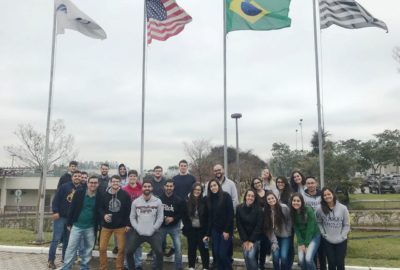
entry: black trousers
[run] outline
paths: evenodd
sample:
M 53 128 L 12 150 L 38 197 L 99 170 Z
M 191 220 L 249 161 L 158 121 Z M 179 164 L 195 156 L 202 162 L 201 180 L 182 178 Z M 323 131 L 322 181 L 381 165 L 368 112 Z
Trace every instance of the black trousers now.
M 321 239 L 320 244 L 318 248 L 317 254 L 315 255 L 314 260 L 316 266 L 318 265 L 317 263 L 317 259 L 318 257 L 320 268 L 318 269 L 323 270 L 327 270 L 326 264 L 327 262 L 326 258 L 326 254 L 324 246 L 325 244 L 321 235 Z
M 125 245 L 125 256 L 127 260 L 129 270 L 134 270 L 134 262 L 133 255 L 137 248 L 144 242 L 149 243 L 156 257 L 155 268 L 153 269 L 162 270 L 163 268 L 163 259 L 162 244 L 160 232 L 156 231 L 152 236 L 144 236 L 140 235 L 132 228 L 127 234 L 127 239 Z
M 203 238 L 205 236 L 201 229 L 197 228 L 193 228 L 186 234 L 188 246 L 188 260 L 189 268 L 195 268 L 195 264 L 197 255 L 197 248 L 200 252 L 201 259 L 202 261 L 203 269 L 209 269 L 209 251 L 208 247 L 207 250 L 204 245 Z
M 258 256 L 259 265 L 260 269 L 265 269 L 264 267 L 266 260 L 266 256 L 271 254 L 271 242 L 265 234 L 262 234 L 260 240 L 260 250 Z
M 325 243 L 324 244 L 325 251 L 328 261 L 328 269 L 331 270 L 344 270 L 345 268 L 345 258 L 347 250 L 347 240 L 337 244 L 334 244 L 330 243 L 324 239 L 321 240 Z

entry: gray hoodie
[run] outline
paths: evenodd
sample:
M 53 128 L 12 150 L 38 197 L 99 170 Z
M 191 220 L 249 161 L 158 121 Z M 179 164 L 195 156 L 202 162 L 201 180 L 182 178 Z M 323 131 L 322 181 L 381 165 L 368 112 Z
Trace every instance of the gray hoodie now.
M 292 234 L 292 223 L 291 219 L 290 210 L 287 205 L 283 204 L 280 204 L 284 218 L 284 222 L 282 227 L 281 230 L 278 230 L 274 225 L 274 231 L 273 229 L 272 235 L 269 236 L 271 242 L 276 243 L 277 243 L 277 237 L 285 238 L 291 236 Z
M 306 189 L 303 194 L 303 197 L 306 205 L 308 205 L 312 207 L 315 212 L 320 205 L 321 201 L 321 190 L 317 189 L 316 191 L 316 195 L 310 195 L 308 189 Z
M 347 207 L 337 201 L 333 209 L 332 208 L 326 216 L 323 212 L 321 206 L 317 209 L 316 213 L 317 221 L 322 237 L 330 243 L 337 244 L 342 242 L 347 239 L 347 236 L 350 230 L 349 211 L 348 213 Z
M 146 236 L 152 236 L 155 231 L 159 229 L 162 223 L 164 218 L 164 214 L 163 205 L 160 199 L 152 195 L 151 195 L 150 199 L 146 201 L 143 196 L 143 195 L 133 201 L 131 209 L 130 218 L 131 223 L 133 227 L 139 235 Z

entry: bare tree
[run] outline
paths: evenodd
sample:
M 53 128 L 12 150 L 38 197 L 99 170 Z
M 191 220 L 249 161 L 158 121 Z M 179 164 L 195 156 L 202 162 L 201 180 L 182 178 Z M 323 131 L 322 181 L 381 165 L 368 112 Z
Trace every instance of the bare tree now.
M 42 185 L 43 179 L 44 159 L 45 135 L 38 132 L 29 124 L 25 124 L 23 125 L 19 125 L 17 129 L 14 133 L 19 141 L 19 145 L 6 146 L 5 149 L 10 155 L 14 156 L 25 165 L 32 167 L 40 172 L 40 183 L 38 189 L 38 204 L 41 196 L 45 195 L 40 193 L 40 188 Z M 53 121 L 50 132 L 47 170 L 49 170 L 54 164 L 71 160 L 78 154 L 74 149 L 74 137 L 70 134 L 65 134 L 66 130 L 63 120 L 58 119 Z M 38 218 L 39 212 L 39 207 L 37 207 L 36 215 Z M 45 239 L 36 239 L 40 242 Z M 37 228 L 39 218 L 37 221 L 36 228 Z M 43 236 L 38 236 L 38 238 L 43 238 Z
M 192 173 L 196 178 L 199 182 L 203 183 L 207 181 L 210 176 L 211 178 L 211 173 L 213 161 L 208 158 L 211 151 L 211 140 L 207 139 L 198 139 L 200 140 L 195 140 L 190 143 L 184 142 L 184 150 L 189 159 L 190 164 Z

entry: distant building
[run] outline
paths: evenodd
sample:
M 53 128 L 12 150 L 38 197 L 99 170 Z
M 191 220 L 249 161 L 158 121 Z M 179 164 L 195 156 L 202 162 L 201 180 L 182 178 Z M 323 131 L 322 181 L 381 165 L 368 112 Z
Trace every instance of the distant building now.
M 4 211 L 15 211 L 17 208 L 17 202 L 15 194 L 15 190 L 21 190 L 22 194 L 20 198 L 19 207 L 20 205 L 22 211 L 34 211 L 36 208 L 38 200 L 38 191 L 39 187 L 40 177 L 30 177 L 18 176 L 14 177 L 10 176 L 2 176 L 0 179 L 0 212 L 4 214 Z M 46 211 L 50 211 L 50 207 L 56 191 L 59 177 L 52 177 L 48 176 L 46 179 L 46 192 L 45 205 Z

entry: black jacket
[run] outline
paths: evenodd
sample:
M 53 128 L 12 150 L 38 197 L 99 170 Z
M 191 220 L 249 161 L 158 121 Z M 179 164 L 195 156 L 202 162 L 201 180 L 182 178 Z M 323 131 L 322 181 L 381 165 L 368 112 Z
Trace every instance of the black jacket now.
M 207 235 L 210 236 L 213 228 L 219 232 L 226 232 L 233 236 L 233 224 L 234 214 L 233 203 L 231 197 L 228 193 L 224 192 L 222 194 L 222 200 L 220 204 L 217 196 L 213 194 L 208 194 L 206 199 L 211 198 L 211 204 L 208 210 L 209 215 L 208 216 L 208 230 Z
M 182 215 L 183 227 L 182 232 L 185 236 L 189 235 L 192 230 L 194 229 L 192 226 L 192 222 L 189 211 L 188 206 L 188 200 L 187 200 L 183 208 L 183 217 Z M 207 203 L 204 197 L 201 197 L 199 203 L 203 205 L 203 213 L 199 213 L 200 226 L 201 232 L 202 230 L 203 235 L 207 234 L 208 224 L 208 216 Z
M 116 194 L 111 194 L 111 188 L 108 188 L 105 192 L 101 193 L 101 199 L 100 206 L 98 209 L 98 213 L 100 217 L 101 221 L 101 226 L 106 228 L 111 229 L 119 228 L 127 226 L 131 226 L 129 217 L 131 209 L 131 200 L 129 194 L 123 190 L 119 189 Z M 107 214 L 112 214 L 112 218 L 110 223 L 106 222 L 103 217 Z
M 160 199 L 163 205 L 164 209 L 164 217 L 173 217 L 174 219 L 175 220 L 167 225 L 165 222 L 165 218 L 162 224 L 162 227 L 170 227 L 175 225 L 179 223 L 182 217 L 184 201 L 174 194 L 171 195 L 173 196 L 167 197 L 164 192 L 160 197 Z
M 82 210 L 86 193 L 86 189 L 80 188 L 82 189 L 77 190 L 73 198 L 69 211 L 67 219 L 67 226 L 71 226 L 76 222 L 77 222 Z M 96 196 L 94 208 L 93 207 L 94 215 L 93 213 L 94 224 L 95 234 L 97 231 L 100 219 L 99 215 L 97 210 L 101 202 L 101 197 L 99 193 L 97 193 Z
M 65 173 L 65 174 L 60 177 L 57 187 L 57 191 L 63 184 L 67 183 L 72 182 L 72 177 L 70 173 L 68 172 Z
M 257 205 L 256 201 L 252 206 L 248 207 L 245 203 L 243 203 L 237 206 L 236 215 L 236 223 L 240 238 L 242 242 L 249 241 L 253 243 L 260 239 L 262 233 L 263 223 L 263 212 L 261 208 Z

